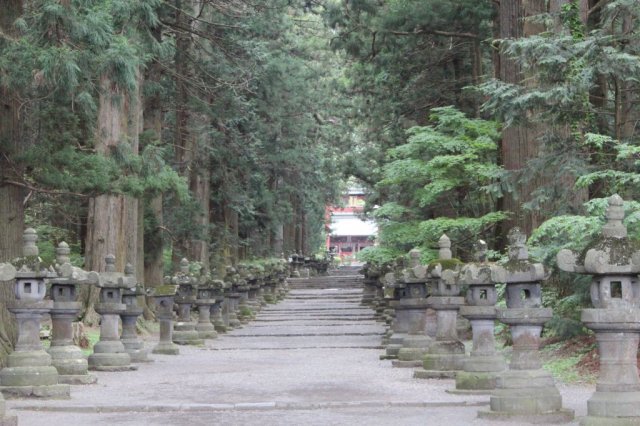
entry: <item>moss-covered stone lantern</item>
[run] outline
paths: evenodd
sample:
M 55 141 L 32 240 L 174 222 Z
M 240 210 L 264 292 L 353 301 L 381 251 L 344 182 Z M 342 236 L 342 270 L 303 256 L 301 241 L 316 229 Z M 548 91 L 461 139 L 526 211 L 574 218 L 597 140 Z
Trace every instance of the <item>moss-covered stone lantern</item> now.
M 557 264 L 563 271 L 592 275 L 591 294 L 593 308 L 582 310 L 581 321 L 595 332 L 600 358 L 600 372 L 595 392 L 587 403 L 589 415 L 580 422 L 585 425 L 640 425 L 640 381 L 638 377 L 637 358 L 638 345 L 640 340 L 640 281 L 637 276 L 640 271 L 640 241 L 628 239 L 626 226 L 622 222 L 624 215 L 623 199 L 619 196 L 615 195 L 609 198 L 606 216 L 607 221 L 596 241 L 580 254 L 564 249 L 557 254 Z
M 543 369 L 539 353 L 540 340 L 543 326 L 552 316 L 552 309 L 542 307 L 541 283 L 546 274 L 543 265 L 529 261 L 526 243 L 526 236 L 517 228 L 513 228 L 508 235 L 508 262 L 504 263 L 506 290 L 506 308 L 498 308 L 497 313 L 498 320 L 509 326 L 513 344 L 513 350 L 508 369 L 498 375 L 495 389 L 490 396 L 490 410 L 478 412 L 480 417 L 503 420 L 519 421 L 527 423 L 552 423 L 573 420 L 573 411 L 562 409 L 562 398 L 550 373 Z

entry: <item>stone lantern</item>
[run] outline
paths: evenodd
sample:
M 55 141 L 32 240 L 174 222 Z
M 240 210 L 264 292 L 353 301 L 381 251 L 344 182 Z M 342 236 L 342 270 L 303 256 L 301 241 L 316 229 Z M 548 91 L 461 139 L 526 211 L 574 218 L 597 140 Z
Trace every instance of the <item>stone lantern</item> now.
M 402 270 L 404 267 L 404 259 L 400 257 L 394 261 L 393 270 L 384 274 L 382 278 L 384 298 L 390 300 L 389 304 L 390 308 L 394 310 L 394 315 L 391 316 L 390 333 L 386 339 L 385 355 L 380 356 L 380 359 L 397 359 L 399 351 L 402 347 L 402 343 L 407 336 L 409 331 L 411 320 L 411 310 L 406 310 L 399 306 L 400 301 L 406 297 L 406 288 L 402 279 Z
M 499 374 L 496 381 L 496 388 L 492 393 L 490 399 L 490 411 L 479 411 L 479 417 L 485 418 L 528 422 L 547 423 L 573 420 L 573 411 L 562 409 L 562 399 L 551 375 L 543 369 L 539 354 L 540 339 L 543 326 L 552 316 L 552 309 L 541 307 L 541 282 L 545 277 L 545 271 L 542 264 L 529 262 L 525 235 L 517 228 L 513 228 L 508 235 L 509 247 L 508 251 L 509 259 L 503 266 L 505 270 L 506 296 L 507 307 L 498 309 L 497 314 L 498 320 L 510 326 L 510 330 L 513 343 L 513 351 L 508 370 Z
M 235 282 L 235 286 L 236 290 L 239 295 L 237 307 L 237 317 L 242 324 L 247 324 L 253 316 L 253 312 L 249 306 L 248 302 L 250 285 L 248 280 L 253 280 L 254 278 L 245 265 L 239 264 L 237 268 L 237 279 Z
M 442 235 L 438 242 L 439 248 L 439 259 L 433 262 L 429 268 L 430 279 L 429 283 L 430 295 L 428 299 L 428 307 L 436 311 L 436 339 L 431 345 L 423 361 L 423 369 L 415 371 L 414 378 L 454 378 L 457 371 L 462 370 L 465 353 L 464 344 L 459 340 L 457 332 L 457 320 L 458 312 L 464 304 L 464 298 L 460 296 L 461 290 L 458 281 L 458 275 L 460 267 L 460 261 L 452 258 L 451 241 L 446 235 Z
M 227 327 L 232 328 L 241 328 L 242 324 L 238 318 L 237 312 L 239 304 L 240 294 L 238 291 L 239 277 L 236 270 L 233 266 L 229 265 L 226 267 L 225 284 L 225 310 L 223 311 L 226 317 L 225 320 Z
M 304 258 L 300 256 L 296 253 L 291 254 L 291 272 L 290 276 L 293 278 L 299 278 L 301 277 L 299 268 L 302 263 L 303 265 L 303 260 Z M 301 262 L 299 259 L 300 257 L 302 260 Z
M 600 373 L 594 394 L 588 401 L 588 416 L 582 420 L 583 425 L 625 425 L 640 424 L 640 383 L 637 366 L 637 353 L 640 336 L 640 282 L 637 277 L 640 270 L 640 242 L 629 240 L 626 227 L 622 222 L 624 215 L 623 200 L 617 194 L 608 199 L 609 204 L 606 214 L 607 223 L 603 226 L 601 235 L 588 248 L 580 254 L 564 249 L 557 254 L 557 265 L 564 271 L 592 275 L 591 297 L 594 308 L 582 310 L 581 320 L 587 327 L 595 331 L 600 359 Z
M 277 287 L 277 300 L 283 300 L 286 296 L 289 291 L 288 279 L 288 268 L 287 261 L 284 257 L 283 252 L 279 261 L 278 273 L 277 275 L 278 279 L 276 289 Z
M 126 351 L 130 356 L 132 362 L 152 362 L 148 357 L 148 350 L 144 348 L 144 343 L 139 339 L 136 329 L 137 320 L 143 313 L 143 308 L 138 303 L 138 299 L 145 295 L 144 286 L 136 281 L 133 271 L 133 267 L 130 263 L 125 266 L 125 275 L 135 286 L 131 288 L 124 288 L 123 293 L 122 300 L 126 307 L 120 315 L 122 323 L 122 334 L 121 339 Z
M 401 278 L 405 286 L 404 297 L 396 302 L 395 309 L 396 316 L 403 315 L 408 318 L 408 329 L 407 334 L 402 341 L 396 360 L 392 363 L 394 367 L 419 367 L 423 365 L 423 359 L 433 339 L 426 334 L 426 323 L 428 302 L 427 298 L 428 294 L 427 283 L 428 277 L 427 268 L 420 264 L 420 251 L 413 249 L 410 253 L 410 265 L 404 269 Z
M 100 289 L 99 300 L 95 307 L 96 312 L 101 315 L 100 332 L 100 339 L 94 346 L 94 352 L 88 359 L 90 369 L 102 371 L 126 371 L 138 368 L 131 366 L 131 358 L 120 338 L 119 330 L 120 314 L 126 310 L 126 306 L 122 301 L 123 290 L 137 286 L 136 279 L 132 276 L 126 276 L 122 273 L 116 272 L 116 259 L 114 255 L 107 255 L 105 259 L 106 267 L 104 272 L 99 274 L 99 281 L 97 285 Z
M 46 286 L 45 280 L 56 277 L 54 272 L 41 268 L 38 249 L 36 245 L 37 235 L 35 229 L 29 228 L 24 231 L 23 238 L 23 257 L 17 261 L 18 271 L 8 266 L 3 266 L 4 274 L 3 281 L 11 279 L 10 271 L 14 271 L 15 283 L 14 281 L 15 300 L 6 302 L 8 310 L 15 315 L 17 326 L 17 340 L 14 352 L 7 356 L 7 366 L 0 371 L 0 392 L 17 396 L 30 396 L 52 398 L 68 398 L 70 394 L 70 388 L 68 384 L 59 384 L 59 377 L 57 369 L 52 365 L 52 358 L 42 347 L 39 334 L 42 316 L 50 311 L 53 306 L 53 301 L 45 300 Z
M 177 294 L 175 298 L 175 302 L 178 306 L 178 320 L 174 323 L 173 342 L 177 344 L 188 345 L 200 345 L 204 343 L 196 330 L 196 324 L 192 321 L 191 314 L 191 309 L 197 298 L 197 279 L 189 272 L 189 263 L 187 259 L 183 258 L 180 263 L 180 271 L 172 277 L 172 283 L 178 286 Z
M 152 350 L 152 354 L 175 355 L 179 355 L 179 347 L 173 343 L 173 314 L 174 300 L 177 293 L 178 286 L 171 284 L 171 277 L 165 277 L 165 281 L 164 285 L 150 289 L 149 293 L 153 298 L 156 310 L 156 316 L 159 322 L 159 342 Z
M 201 339 L 213 339 L 218 337 L 217 333 L 214 326 L 211 321 L 211 308 L 216 302 L 214 294 L 214 289 L 212 282 L 211 276 L 207 271 L 201 273 L 197 289 L 197 297 L 195 303 L 198 309 L 198 321 L 196 325 L 196 330 Z
M 267 272 L 264 266 L 258 264 L 251 267 L 255 280 L 254 282 L 250 282 L 249 298 L 249 302 L 255 315 L 260 311 L 261 311 L 262 307 L 266 305 L 266 301 L 264 299 L 264 293 L 265 283 L 267 276 Z
M 461 269 L 459 279 L 460 286 L 468 286 L 466 297 L 467 305 L 461 307 L 460 314 L 469 320 L 472 328 L 473 346 L 469 358 L 464 359 L 463 370 L 456 373 L 456 387 L 453 393 L 472 394 L 483 394 L 490 393 L 496 386 L 497 373 L 504 371 L 506 367 L 503 357 L 496 352 L 495 345 L 494 329 L 496 316 L 496 307 L 497 297 L 496 284 L 505 282 L 505 270 L 497 265 L 487 262 L 486 258 L 487 244 L 481 240 L 476 244 L 476 262 L 465 264 Z
M 211 313 L 212 321 L 214 328 L 217 333 L 227 333 L 227 328 L 224 322 L 222 311 L 222 307 L 224 300 L 224 293 L 225 285 L 223 280 L 217 279 L 212 279 L 211 284 L 213 293 L 213 297 L 215 300 L 214 304 L 211 307 Z
M 378 268 L 371 264 L 365 264 L 362 270 L 364 277 L 363 281 L 364 289 L 363 287 L 362 305 L 370 306 L 373 304 L 376 294 L 377 281 L 380 275 Z
M 267 265 L 265 273 L 264 282 L 262 293 L 262 298 L 264 302 L 264 305 L 271 304 L 275 303 L 277 299 L 276 289 L 277 283 L 277 271 L 278 265 L 277 261 L 270 261 Z
M 77 290 L 78 286 L 96 284 L 99 278 L 96 272 L 88 273 L 71 265 L 69 256 L 70 252 L 69 245 L 62 241 L 56 249 L 58 277 L 49 280 L 51 298 L 54 302 L 50 313 L 52 322 L 51 344 L 48 352 L 52 358 L 52 365 L 58 370 L 60 383 L 77 384 L 91 384 L 96 383 L 97 379 L 94 375 L 89 375 L 87 357 L 73 341 L 73 324 L 82 306 L 77 300 Z

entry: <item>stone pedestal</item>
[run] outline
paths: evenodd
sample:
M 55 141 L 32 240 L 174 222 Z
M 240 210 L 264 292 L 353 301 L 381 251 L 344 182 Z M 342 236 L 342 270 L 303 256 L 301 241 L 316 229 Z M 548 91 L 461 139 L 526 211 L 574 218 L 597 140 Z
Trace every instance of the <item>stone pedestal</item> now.
M 239 297 L 237 300 L 238 305 L 237 306 L 236 313 L 237 317 L 241 324 L 247 324 L 253 317 L 253 312 L 249 306 L 248 301 L 248 295 L 249 285 L 240 285 L 236 287 Z
M 496 352 L 494 332 L 497 296 L 495 285 L 505 280 L 504 269 L 494 264 L 486 263 L 486 244 L 482 240 L 477 244 L 476 257 L 479 262 L 468 264 L 462 267 L 459 280 L 461 284 L 468 286 L 466 299 L 467 305 L 461 308 L 460 314 L 470 321 L 472 329 L 473 347 L 469 357 L 464 360 L 463 369 L 457 373 L 455 390 L 449 392 L 460 394 L 489 394 L 496 386 L 497 375 L 505 370 L 506 366 L 504 359 Z
M 74 345 L 72 337 L 73 329 L 73 324 L 80 309 L 80 303 L 74 302 L 68 302 L 77 306 L 67 309 L 60 303 L 55 304 L 51 312 L 52 324 L 52 335 L 51 345 L 48 352 L 52 359 L 52 364 L 57 370 L 59 374 L 59 383 L 79 385 L 84 384 L 93 384 L 97 382 L 97 377 L 88 373 L 88 362 L 87 357 L 78 346 Z
M 120 315 L 126 308 L 125 304 L 104 302 L 96 304 L 95 309 L 97 313 L 101 315 L 100 336 L 100 340 L 94 345 L 94 353 L 90 355 L 88 360 L 90 369 L 94 370 L 115 372 L 116 371 L 128 371 L 132 369 L 130 356 L 126 351 L 124 345 L 120 339 L 119 332 L 119 327 Z
M 126 351 L 124 345 L 120 339 L 119 329 L 120 317 L 127 307 L 122 301 L 122 293 L 125 288 L 136 287 L 135 279 L 125 278 L 124 275 L 115 271 L 115 256 L 109 254 L 105 259 L 107 265 L 106 272 L 100 274 L 100 280 L 98 284 L 100 288 L 99 302 L 95 306 L 96 312 L 101 315 L 100 330 L 100 338 L 93 348 L 94 352 L 88 359 L 90 369 L 101 371 L 127 371 L 138 368 L 131 366 L 131 357 Z
M 490 411 L 479 411 L 479 417 L 492 419 L 516 421 L 527 423 L 554 423 L 573 420 L 573 411 L 562 409 L 562 399 L 551 375 L 543 369 L 539 354 L 539 345 L 543 324 L 552 318 L 552 310 L 541 306 L 541 289 L 540 282 L 545 276 L 543 265 L 529 262 L 525 243 L 526 237 L 516 227 L 509 232 L 509 260 L 504 266 L 507 297 L 507 308 L 497 309 L 497 319 L 510 326 L 513 345 L 512 359 L 507 370 L 497 375 L 495 390 L 490 394 Z
M 38 257 L 38 250 L 36 246 L 37 236 L 36 231 L 30 228 L 25 230 L 24 237 L 23 258 L 19 260 L 19 268 L 14 276 L 3 277 L 4 281 L 15 277 L 14 287 L 16 300 L 7 302 L 7 308 L 15 317 L 17 324 L 17 342 L 14 351 L 7 358 L 7 365 L 0 372 L 0 390 L 6 397 L 23 397 L 68 398 L 70 394 L 70 388 L 68 384 L 59 384 L 59 376 L 57 370 L 52 364 L 52 358 L 42 347 L 39 334 L 42 316 L 50 311 L 53 306 L 53 302 L 43 300 L 46 293 L 45 279 L 56 277 L 54 273 L 41 269 Z
M 362 305 L 368 306 L 372 305 L 375 299 L 376 293 L 377 281 L 380 276 L 380 271 L 374 265 L 366 264 L 363 268 L 362 272 L 364 273 L 363 286 Z
M 8 304 L 8 308 L 15 316 L 18 326 L 18 340 L 15 350 L 7 357 L 7 366 L 0 371 L 0 390 L 6 397 L 32 397 L 55 398 L 68 398 L 70 394 L 69 384 L 59 384 L 57 369 L 52 365 L 51 356 L 44 351 L 40 342 L 39 333 L 41 317 L 51 309 L 52 301 L 28 302 L 16 301 Z
M 152 351 L 153 354 L 173 355 L 179 355 L 179 347 L 173 343 L 173 308 L 175 295 L 178 287 L 174 285 L 165 285 L 154 289 L 152 295 L 155 301 L 156 313 L 156 318 L 158 319 L 160 328 L 159 333 L 159 341 Z
M 240 293 L 235 292 L 231 292 L 226 295 L 225 299 L 227 302 L 228 327 L 233 329 L 236 328 L 242 328 L 242 324 L 238 318 L 237 312 L 240 298 Z
M 457 372 L 462 370 L 465 357 L 465 349 L 464 344 L 457 338 L 457 316 L 459 308 L 464 304 L 464 297 L 431 296 L 428 302 L 430 307 L 436 311 L 436 318 L 437 326 L 436 339 L 431 345 L 423 360 L 423 369 L 415 371 L 414 377 L 422 379 L 437 378 L 454 378 Z
M 172 283 L 178 286 L 177 294 L 175 298 L 175 302 L 178 306 L 178 318 L 174 325 L 173 338 L 173 342 L 179 345 L 201 345 L 205 343 L 200 337 L 196 329 L 196 324 L 191 317 L 191 309 L 196 300 L 196 287 L 197 279 L 189 272 L 189 263 L 187 259 L 182 259 L 180 265 L 180 271 L 172 279 Z
M 198 309 L 198 321 L 196 325 L 196 330 L 201 339 L 214 339 L 218 337 L 217 333 L 214 326 L 211 321 L 211 307 L 215 304 L 216 300 L 212 298 L 213 294 L 213 289 L 206 283 L 202 283 L 198 288 L 198 296 L 195 302 Z
M 397 359 L 399 351 L 405 338 L 408 334 L 411 323 L 413 319 L 411 315 L 414 311 L 403 309 L 400 305 L 400 301 L 407 297 L 406 290 L 403 283 L 399 281 L 400 273 L 399 266 L 396 264 L 396 272 L 391 272 L 384 274 L 383 281 L 384 296 L 389 299 L 389 307 L 394 309 L 395 315 L 391 324 L 390 329 L 391 333 L 387 340 L 388 342 L 385 349 L 385 354 L 380 356 L 380 359 Z M 376 309 L 380 307 L 380 301 L 375 301 L 374 305 Z
M 176 302 L 178 305 L 178 320 L 174 323 L 173 342 L 179 345 L 201 345 L 205 343 L 200 336 L 196 329 L 196 323 L 191 318 L 191 311 L 192 301 L 186 301 L 178 296 Z
M 211 307 L 211 312 L 212 322 L 214 326 L 215 331 L 220 334 L 221 333 L 227 333 L 227 327 L 224 322 L 224 319 L 222 313 L 222 305 L 224 301 L 224 296 L 222 292 L 220 292 L 219 296 L 216 297 L 215 302 Z
M 436 310 L 436 338 L 429 348 L 427 353 L 423 359 L 423 369 L 414 371 L 414 377 L 423 379 L 434 378 L 454 378 L 457 371 L 462 370 L 465 353 L 464 344 L 458 339 L 457 328 L 457 317 L 459 309 L 464 303 L 464 298 L 460 296 L 460 289 L 458 279 L 459 261 L 452 259 L 451 242 L 447 236 L 443 235 L 439 240 L 439 259 L 429 266 L 430 275 L 429 284 L 431 295 L 427 300 L 429 308 Z
M 401 347 L 398 352 L 398 359 L 391 364 L 395 367 L 404 367 L 413 368 L 422 366 L 424 357 L 433 342 L 433 338 L 427 334 L 427 309 L 428 305 L 427 298 L 428 294 L 427 285 L 427 270 L 425 266 L 420 265 L 421 252 L 413 249 L 410 253 L 410 266 L 403 271 L 402 278 L 405 288 L 405 297 L 399 300 L 396 310 L 400 309 L 406 311 L 410 319 L 408 333 L 406 337 L 402 340 Z
M 92 384 L 97 382 L 97 377 L 88 373 L 88 363 L 86 355 L 73 343 L 73 324 L 81 308 L 81 303 L 77 301 L 77 286 L 88 285 L 98 282 L 96 273 L 89 274 L 72 266 L 69 262 L 70 248 L 64 241 L 57 247 L 57 278 L 50 280 L 51 289 L 50 293 L 53 300 L 53 307 L 50 313 L 52 322 L 51 339 L 50 347 L 47 352 L 52 356 L 52 364 L 57 370 L 59 375 L 58 379 L 59 383 L 72 384 Z
M 266 289 L 266 285 L 262 282 L 260 282 L 258 287 L 256 290 L 256 292 L 257 312 L 261 311 L 263 307 L 267 305 L 267 303 L 265 299 Z
M 140 363 L 141 362 L 153 362 L 148 357 L 148 350 L 144 348 L 144 344 L 139 338 L 137 332 L 137 320 L 143 313 L 143 308 L 138 303 L 138 297 L 144 296 L 144 289 L 138 284 L 134 289 L 125 289 L 123 293 L 123 302 L 127 308 L 120 314 L 122 325 L 122 332 L 121 339 L 126 351 L 130 356 L 132 362 Z
M 494 332 L 496 312 L 494 307 L 474 306 L 463 306 L 460 314 L 470 319 L 473 336 L 473 348 L 468 358 L 464 359 L 462 371 L 458 371 L 456 375 L 456 387 L 452 393 L 465 394 L 490 394 L 496 386 L 497 374 L 505 370 L 506 364 L 502 356 L 496 352 Z
M 609 204 L 606 214 L 607 223 L 603 226 L 601 235 L 580 254 L 563 249 L 558 253 L 557 264 L 563 271 L 593 275 L 590 290 L 593 308 L 582 310 L 581 321 L 595 332 L 600 360 L 600 372 L 595 392 L 587 403 L 588 416 L 581 420 L 581 425 L 609 425 L 616 426 L 640 424 L 640 380 L 638 376 L 637 359 L 638 344 L 640 339 L 640 283 L 637 276 L 640 271 L 640 244 L 628 238 L 626 226 L 622 222 L 624 215 L 623 201 L 617 194 L 608 199 Z

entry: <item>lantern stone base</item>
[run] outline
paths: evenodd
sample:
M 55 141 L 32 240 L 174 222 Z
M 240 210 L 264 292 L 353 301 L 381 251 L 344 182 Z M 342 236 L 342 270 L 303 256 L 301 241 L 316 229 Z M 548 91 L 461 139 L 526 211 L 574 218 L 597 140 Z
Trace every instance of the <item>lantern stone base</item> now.
M 179 347 L 172 342 L 160 342 L 153 348 L 152 352 L 153 354 L 172 355 L 179 355 Z
M 192 323 L 185 323 L 179 322 L 174 325 L 173 337 L 173 342 L 179 345 L 203 345 L 204 341 L 200 337 L 198 333 L 195 329 L 195 325 Z
M 410 368 L 421 367 L 423 364 L 423 360 L 433 342 L 431 337 L 424 335 L 417 335 L 409 334 L 404 340 L 403 338 L 402 346 L 398 352 L 397 359 L 398 357 L 398 362 L 393 363 L 393 367 L 412 367 Z
M 496 389 L 492 392 L 490 400 L 490 412 L 479 412 L 480 418 L 520 420 L 529 423 L 559 423 L 573 420 L 573 410 L 562 409 L 562 398 L 554 383 L 553 379 L 549 373 L 543 370 L 509 370 L 498 375 L 496 383 Z
M 392 366 L 396 368 L 418 368 L 422 366 L 422 361 L 418 360 L 404 360 L 394 359 L 396 360 L 392 360 Z
M 214 325 L 209 322 L 203 323 L 199 322 L 196 326 L 196 330 L 201 340 L 202 339 L 214 339 L 218 337 L 218 335 Z
M 501 412 L 487 411 L 478 411 L 478 418 L 494 421 L 501 421 L 522 424 L 539 424 L 543 425 L 554 424 L 559 424 L 571 422 L 574 418 L 574 414 L 573 410 L 567 409 L 563 409 L 549 413 L 541 413 L 534 416 L 526 414 Z M 611 425 L 611 423 L 606 423 L 606 425 Z
M 628 392 L 608 392 L 596 391 L 592 397 L 587 401 L 588 411 L 588 415 L 581 424 L 590 425 L 615 425 L 640 424 L 640 391 Z
M 452 379 L 456 377 L 457 371 L 438 371 L 432 370 L 418 369 L 414 371 L 413 378 L 418 379 Z
M 399 351 L 402 347 L 402 343 L 407 336 L 407 333 L 393 333 L 389 338 L 387 346 L 386 345 L 385 355 L 381 356 L 381 359 L 397 359 Z
M 98 380 L 96 376 L 89 374 L 85 374 L 81 375 L 59 375 L 59 383 L 63 384 L 76 385 L 83 385 L 96 384 Z
M 580 419 L 580 425 L 583 426 L 638 426 L 638 419 L 633 417 L 629 418 L 619 417 L 600 417 L 588 416 Z
M 452 390 L 447 390 L 447 393 L 465 395 L 465 394 L 476 395 L 490 394 L 494 390 L 496 385 L 497 373 L 487 372 L 474 372 L 458 371 L 455 377 L 456 381 L 456 388 Z
M 90 370 L 112 372 L 129 371 L 136 370 L 137 367 L 131 365 L 131 358 L 129 354 L 123 351 L 124 352 L 95 352 L 88 358 Z M 93 350 L 99 350 L 98 345 L 105 342 L 99 342 Z
M 475 356 L 472 354 L 469 358 L 465 359 L 463 369 L 456 376 L 456 389 L 450 392 L 462 391 L 461 394 L 467 393 L 482 394 L 490 393 L 496 386 L 497 376 L 505 370 L 506 366 L 503 358 L 497 355 L 489 356 Z
M 131 362 L 140 363 L 149 362 L 153 362 L 153 360 L 148 358 L 148 350 L 144 348 L 144 344 L 141 342 L 136 340 L 135 342 L 130 342 L 122 341 L 125 346 L 125 351 L 129 354 Z
M 196 330 L 201 339 L 218 339 L 218 333 L 214 325 L 210 323 L 203 323 L 199 322 L 196 326 Z
M 81 385 L 88 384 L 95 384 L 97 381 L 97 377 L 88 373 L 88 362 L 86 357 L 80 349 L 76 346 L 51 346 L 48 351 L 52 358 L 52 365 L 58 370 L 58 383 L 65 384 Z
M 465 348 L 463 343 L 459 341 L 435 341 L 429 349 L 428 353 L 424 356 L 423 363 L 424 370 L 436 370 L 440 371 L 457 370 L 462 370 L 466 358 L 465 355 Z
M 57 399 L 70 399 L 70 386 L 67 384 L 54 384 L 56 385 L 40 386 L 0 386 L 0 392 L 2 392 L 3 396 L 7 398 L 34 398 Z
M 60 376 L 64 375 L 69 376 L 88 375 L 88 363 L 87 358 L 81 350 L 76 346 L 52 346 L 47 350 L 52 359 L 51 363 L 57 370 Z

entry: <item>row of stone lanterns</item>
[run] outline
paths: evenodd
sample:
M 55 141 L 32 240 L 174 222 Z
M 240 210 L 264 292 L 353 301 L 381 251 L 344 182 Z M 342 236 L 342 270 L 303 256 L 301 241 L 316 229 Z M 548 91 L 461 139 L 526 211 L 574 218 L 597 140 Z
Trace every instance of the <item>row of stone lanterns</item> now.
M 439 241 L 439 258 L 428 265 L 421 265 L 416 261 L 421 254 L 415 251 L 410 254 L 412 261 L 410 265 L 385 276 L 385 284 L 398 288 L 398 282 L 405 291 L 393 294 L 399 298 L 389 304 L 396 310 L 391 327 L 405 336 L 399 342 L 391 337 L 386 357 L 398 357 L 393 366 L 412 366 L 404 360 L 403 353 L 422 355 L 422 368 L 414 372 L 415 378 L 456 378 L 454 393 L 490 393 L 490 410 L 479 413 L 480 417 L 498 419 L 518 419 L 524 421 L 562 421 L 571 419 L 574 413 L 563 409 L 560 395 L 550 375 L 542 369 L 538 351 L 543 323 L 550 319 L 551 309 L 541 308 L 540 283 L 544 276 L 543 266 L 528 261 L 524 235 L 516 229 L 509 234 L 509 261 L 502 266 L 486 262 L 486 244 L 478 242 L 476 262 L 465 264 L 452 258 L 450 240 L 444 235 Z M 496 318 L 510 326 L 513 343 L 513 355 L 508 367 L 495 349 L 494 322 Z M 458 337 L 458 312 L 471 322 L 473 345 L 470 356 L 465 355 L 465 346 Z M 506 284 L 507 308 L 496 308 L 497 294 L 495 286 L 500 283 Z M 462 288 L 466 288 L 466 301 L 462 294 Z M 372 305 L 372 300 L 362 301 Z
M 552 310 L 542 306 L 541 285 L 546 276 L 544 265 L 529 261 L 526 245 L 526 237 L 516 228 L 509 233 L 508 261 L 500 265 L 486 261 L 486 244 L 479 241 L 475 262 L 463 264 L 451 258 L 450 243 L 444 235 L 440 240 L 439 259 L 426 267 L 415 262 L 420 253 L 411 252 L 412 264 L 406 268 L 398 261 L 394 272 L 382 274 L 380 268 L 366 267 L 363 303 L 377 310 L 383 303 L 393 308 L 391 334 L 384 338 L 388 344 L 385 358 L 397 358 L 394 366 L 407 366 L 400 354 L 415 351 L 413 342 L 417 333 L 427 347 L 423 360 L 423 369 L 415 371 L 415 377 L 456 377 L 456 387 L 452 393 L 490 393 L 490 409 L 479 413 L 480 418 L 552 423 L 572 420 L 573 412 L 562 407 L 562 398 L 550 374 L 542 369 L 539 348 L 543 325 L 552 318 Z M 599 237 L 580 254 L 564 249 L 558 253 L 557 264 L 562 271 L 592 275 L 591 294 L 593 308 L 582 310 L 582 322 L 595 332 L 600 358 L 600 373 L 595 392 L 587 403 L 588 415 L 580 421 L 585 425 L 634 425 L 640 423 L 640 381 L 636 362 L 640 335 L 640 242 L 629 240 L 624 222 L 623 201 L 617 194 L 609 198 L 605 224 Z M 496 319 L 509 326 L 514 348 L 508 366 L 495 348 L 494 324 Z M 470 356 L 465 356 L 464 347 L 456 336 L 457 311 L 471 322 L 473 344 Z M 506 307 L 496 308 L 498 284 L 505 284 Z M 436 334 L 431 333 L 433 318 L 429 310 L 436 310 Z M 381 300 L 378 288 L 386 287 L 387 301 Z M 418 290 L 410 288 L 415 281 L 425 283 Z M 466 299 L 464 304 L 461 294 L 462 287 L 466 288 Z M 413 311 L 419 305 L 425 307 L 420 314 Z
M 272 261 L 265 268 L 239 266 L 241 270 L 252 270 L 241 279 L 234 268 L 228 268 L 225 280 L 215 279 L 208 273 L 192 274 L 186 259 L 181 262 L 180 270 L 163 285 L 146 292 L 142 284 L 138 283 L 132 265 L 126 265 L 124 273 L 116 272 L 116 256 L 108 255 L 105 259 L 105 273 L 87 272 L 71 265 L 69 257 L 70 251 L 67 243 L 61 243 L 57 249 L 56 265 L 48 268 L 42 267 L 36 243 L 38 234 L 32 229 L 24 231 L 23 256 L 12 263 L 0 263 L 0 281 L 14 281 L 15 301 L 7 301 L 7 307 L 15 316 L 17 324 L 17 342 L 14 352 L 8 355 L 7 366 L 0 371 L 0 426 L 16 424 L 16 418 L 6 414 L 3 395 L 55 398 L 68 398 L 71 394 L 69 384 L 93 384 L 97 379 L 88 370 L 111 371 L 125 371 L 138 368 L 131 363 L 149 362 L 148 353 L 136 333 L 136 323 L 143 311 L 137 300 L 147 294 L 153 297 L 160 326 L 160 340 L 152 353 L 177 355 L 179 350 L 175 343 L 188 344 L 199 344 L 205 339 L 215 338 L 218 333 L 240 325 L 236 315 L 237 306 L 233 303 L 242 285 L 246 285 L 248 280 L 253 290 L 246 295 L 251 311 L 255 312 L 268 302 L 274 303 L 284 298 L 288 290 L 286 279 L 290 275 L 286 260 Z M 73 322 L 82 308 L 78 300 L 78 290 L 83 286 L 97 286 L 100 291 L 95 310 L 100 316 L 100 337 L 88 359 L 73 342 Z M 45 351 L 40 340 L 41 317 L 50 313 L 52 324 L 50 349 Z M 190 309 L 197 306 L 198 320 L 192 322 Z M 174 304 L 179 305 L 179 316 L 174 328 Z M 49 285 L 50 300 L 44 299 Z M 264 293 L 261 288 L 267 284 L 269 289 Z M 267 293 L 271 296 L 267 300 L 262 296 Z M 122 333 L 118 332 L 122 323 Z

